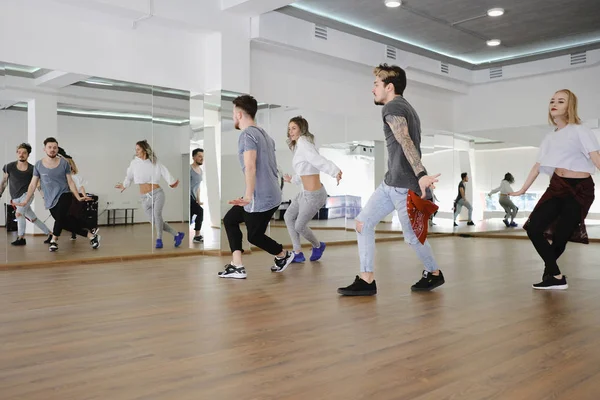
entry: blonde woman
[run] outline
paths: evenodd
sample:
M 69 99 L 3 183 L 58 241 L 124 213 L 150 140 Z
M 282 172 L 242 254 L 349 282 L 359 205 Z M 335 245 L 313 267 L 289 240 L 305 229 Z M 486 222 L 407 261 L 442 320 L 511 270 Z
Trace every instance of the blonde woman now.
M 63 154 L 63 158 L 65 158 L 69 164 L 71 168 L 71 177 L 75 185 L 77 192 L 84 196 L 88 193 L 83 185 L 88 183 L 85 180 L 80 174 L 77 166 L 73 158 L 67 154 Z M 73 202 L 71 208 L 71 214 L 83 220 L 84 219 L 83 212 L 84 207 L 83 202 Z M 90 226 L 86 227 L 94 234 L 99 230 L 97 226 L 88 227 Z M 71 240 L 76 240 L 76 234 L 72 232 L 71 236 Z
M 533 285 L 533 289 L 568 289 L 568 284 L 557 264 L 557 260 L 565 250 L 568 241 L 588 243 L 584 220 L 594 199 L 594 183 L 591 176 L 600 165 L 600 146 L 593 132 L 582 124 L 577 112 L 577 96 L 567 88 L 556 92 L 550 101 L 548 117 L 550 122 L 554 127 L 553 131 L 546 135 L 540 147 L 537 161 L 531 170 L 521 190 L 509 194 L 513 196 L 519 196 L 525 193 L 533 183 L 540 172 L 551 176 L 550 185 L 537 204 L 524 227 L 534 247 L 545 263 L 545 267 L 541 282 Z M 552 244 L 548 243 L 547 236 L 552 239 Z
M 338 184 L 342 177 L 342 171 L 332 162 L 320 155 L 314 143 L 314 137 L 309 131 L 309 126 L 307 120 L 300 116 L 290 119 L 288 126 L 288 145 L 294 154 L 292 162 L 295 174 L 293 177 L 287 174 L 283 177 L 286 182 L 301 185 L 303 190 L 294 198 L 284 216 L 285 222 L 293 244 L 294 256 L 293 262 L 304 262 L 305 258 L 301 248 L 300 235 L 305 238 L 313 245 L 310 261 L 318 261 L 322 256 L 327 244 L 319 241 L 308 226 L 309 222 L 326 203 L 327 193 L 320 180 L 321 171 L 335 178 Z
M 165 195 L 163 190 L 158 183 L 162 175 L 171 188 L 176 188 L 180 181 L 175 179 L 164 165 L 159 162 L 151 147 L 146 140 L 136 142 L 135 152 L 136 156 L 131 162 L 123 183 L 119 183 L 114 187 L 123 191 L 133 183 L 138 184 L 142 200 L 142 205 L 146 214 L 154 226 L 157 236 L 155 248 L 163 248 L 162 235 L 163 230 L 168 232 L 174 236 L 175 247 L 179 247 L 181 244 L 185 235 L 183 232 L 178 232 L 171 227 L 168 223 L 164 222 L 162 214 L 165 202 Z

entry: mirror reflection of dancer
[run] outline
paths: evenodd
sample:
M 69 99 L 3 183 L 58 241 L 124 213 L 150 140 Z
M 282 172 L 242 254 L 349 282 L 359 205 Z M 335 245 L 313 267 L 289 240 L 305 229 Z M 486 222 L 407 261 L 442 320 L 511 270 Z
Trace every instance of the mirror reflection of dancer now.
M 75 185 L 76 189 L 80 195 L 85 196 L 88 194 L 84 186 L 87 183 L 83 177 L 79 174 L 79 170 L 73 158 L 65 152 L 61 155 L 67 160 L 70 166 L 71 170 L 71 177 Z M 83 202 L 72 203 L 71 214 L 80 219 L 85 228 L 89 229 L 95 235 L 100 229 L 96 226 L 88 226 L 84 213 L 85 203 Z M 76 240 L 76 234 L 72 232 L 71 240 Z
M 511 186 L 512 183 L 514 183 L 514 178 L 511 173 L 506 173 L 504 178 L 501 182 L 500 186 L 492 190 L 488 195 L 489 197 L 495 193 L 500 192 L 499 199 L 499 203 L 501 207 L 505 210 L 505 214 L 503 222 L 507 227 L 516 227 L 519 225 L 513 221 L 516 216 L 518 211 L 518 207 L 513 203 L 509 196 L 510 193 L 514 192 Z M 510 222 L 507 220 L 510 216 Z
M 464 171 L 461 175 L 461 182 L 459 182 L 457 196 L 454 203 L 454 227 L 458 226 L 456 220 L 459 215 L 461 211 L 463 206 L 468 209 L 468 220 L 467 225 L 471 226 L 475 225 L 472 220 L 473 208 L 469 201 L 467 200 L 466 196 L 465 187 L 465 183 L 469 182 L 469 178 L 467 173 Z
M 203 179 L 203 172 L 201 167 L 203 164 L 204 150 L 200 148 L 196 148 L 192 152 L 193 161 L 190 167 L 190 222 L 195 214 L 196 217 L 194 223 L 195 235 L 193 239 L 193 243 L 200 243 L 204 240 L 201 234 L 204 212 L 202 205 L 200 193 L 200 186 Z
M 171 188 L 176 188 L 179 183 L 170 173 L 166 167 L 160 162 L 149 144 L 145 139 L 137 142 L 135 148 L 135 157 L 131 162 L 127 170 L 123 183 L 118 183 L 115 187 L 122 192 L 131 185 L 132 182 L 139 185 L 139 189 L 142 201 L 142 206 L 147 216 L 154 227 L 157 236 L 155 248 L 159 249 L 164 247 L 162 239 L 163 230 L 173 235 L 175 248 L 181 246 L 185 233 L 183 232 L 178 232 L 165 222 L 162 215 L 165 202 L 165 193 L 158 183 L 162 176 Z
M 17 148 L 17 161 L 9 163 L 3 166 L 4 173 L 2 182 L 0 186 L 0 197 L 3 194 L 8 184 L 11 198 L 11 204 L 22 203 L 27 195 L 27 191 L 33 177 L 34 166 L 28 162 L 28 158 L 31 152 L 31 146 L 27 143 L 22 143 Z M 17 221 L 17 239 L 10 244 L 18 247 L 26 245 L 25 232 L 27 218 L 47 235 L 47 239 L 43 242 L 49 244 L 52 238 L 51 231 L 37 216 L 31 208 L 31 201 L 24 206 L 15 206 L 16 210 L 15 214 Z
M 548 118 L 555 129 L 544 138 L 540 147 L 537 161 L 520 190 L 509 195 L 520 196 L 526 192 L 540 173 L 551 175 L 549 187 L 539 200 L 524 227 L 533 245 L 545 264 L 541 282 L 533 285 L 533 289 L 568 289 L 566 278 L 557 266 L 557 261 L 564 251 L 568 241 L 588 243 L 587 232 L 585 228 L 585 218 L 594 200 L 594 183 L 591 176 L 600 165 L 600 145 L 594 133 L 588 128 L 582 125 L 577 110 L 577 97 L 570 90 L 564 89 L 555 93 L 550 102 Z M 552 238 L 552 245 L 546 238 L 546 233 Z
M 283 177 L 286 182 L 301 185 L 303 190 L 294 198 L 283 216 L 293 244 L 294 258 L 292 262 L 296 263 L 306 261 L 301 247 L 300 236 L 302 236 L 310 242 L 312 246 L 310 261 L 316 261 L 320 259 L 326 247 L 325 243 L 318 240 L 308 225 L 313 218 L 326 203 L 327 199 L 327 193 L 320 179 L 320 171 L 321 171 L 337 179 L 338 185 L 342 177 L 342 171 L 332 162 L 320 155 L 314 143 L 314 135 L 310 133 L 307 120 L 300 116 L 290 119 L 288 126 L 288 145 L 294 154 L 292 162 L 295 174 L 292 178 L 289 174 Z
M 88 238 L 92 249 L 97 249 L 100 245 L 100 236 L 89 231 L 81 226 L 81 221 L 70 214 L 72 203 L 75 199 L 80 202 L 90 200 L 90 198 L 79 194 L 72 179 L 69 163 L 62 157 L 58 156 L 59 149 L 57 139 L 50 137 L 44 141 L 45 157 L 35 163 L 33 177 L 29 186 L 25 200 L 17 206 L 24 206 L 29 203 L 39 182 L 44 196 L 45 207 L 49 210 L 55 221 L 53 231 L 53 236 L 50 242 L 49 250 L 53 252 L 58 251 L 58 240 L 63 229 Z

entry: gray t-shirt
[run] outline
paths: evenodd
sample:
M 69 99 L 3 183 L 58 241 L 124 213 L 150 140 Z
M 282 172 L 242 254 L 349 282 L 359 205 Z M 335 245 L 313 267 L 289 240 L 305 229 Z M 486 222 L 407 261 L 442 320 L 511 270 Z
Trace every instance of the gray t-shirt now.
M 17 168 L 17 161 L 6 164 L 3 168 L 3 172 L 8 174 L 8 178 L 9 188 L 11 199 L 16 199 L 20 198 L 23 194 L 27 193 L 29 185 L 31 181 L 33 174 L 34 166 L 28 162 L 28 167 L 26 171 L 22 171 Z
M 248 212 L 264 212 L 280 206 L 282 193 L 278 181 L 277 164 L 275 152 L 275 142 L 263 129 L 255 126 L 250 126 L 241 132 L 238 141 L 238 154 L 240 163 L 243 171 L 245 172 L 244 159 L 243 153 L 250 150 L 256 150 L 257 154 L 256 159 L 256 183 L 252 202 L 243 208 Z
M 70 192 L 66 175 L 71 173 L 71 169 L 69 164 L 65 159 L 61 158 L 58 166 L 51 169 L 44 166 L 41 160 L 37 161 L 34 168 L 33 175 L 40 178 L 41 188 L 44 194 L 45 209 L 50 209 L 54 207 L 62 194 Z
M 196 194 L 197 193 L 203 178 L 202 173 L 197 173 L 190 165 L 190 194 L 194 201 L 197 201 Z
M 393 100 L 384 105 L 382 111 L 385 139 L 389 157 L 388 160 L 388 170 L 385 175 L 384 182 L 389 186 L 408 189 L 412 190 L 419 195 L 421 194 L 417 178 L 401 146 L 396 139 L 391 129 L 385 120 L 388 115 L 402 117 L 406 119 L 410 136 L 418 152 L 420 158 L 421 154 L 420 144 L 421 142 L 421 131 L 420 120 L 414 108 L 401 96 L 396 96 Z

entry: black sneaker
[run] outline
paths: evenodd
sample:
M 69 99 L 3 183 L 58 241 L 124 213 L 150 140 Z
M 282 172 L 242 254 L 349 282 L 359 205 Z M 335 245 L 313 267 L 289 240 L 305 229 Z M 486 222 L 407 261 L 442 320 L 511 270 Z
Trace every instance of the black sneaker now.
M 52 240 L 53 236 L 52 234 L 49 234 L 47 238 L 43 243 L 46 244 L 50 244 Z
M 236 267 L 228 263 L 225 267 L 224 271 L 219 272 L 218 275 L 221 278 L 227 278 L 244 279 L 247 277 L 246 272 L 244 267 Z
M 196 243 L 202 243 L 203 241 L 203 237 L 202 235 L 198 235 L 193 238 L 193 242 Z
M 98 249 L 100 246 L 100 242 L 101 236 L 97 234 L 95 234 L 90 240 L 90 244 L 93 250 L 94 249 Z
M 274 259 L 275 264 L 271 269 L 272 272 L 282 272 L 291 264 L 294 259 L 294 253 L 286 250 L 286 254 L 284 258 L 279 258 L 275 257 L 275 261 Z
M 72 234 L 70 239 L 71 241 L 75 241 L 77 238 L 75 234 Z
M 52 252 L 56 252 L 58 250 L 58 246 L 57 242 L 52 241 L 50 242 L 49 251 Z
M 372 283 L 368 283 L 362 279 L 357 275 L 354 282 L 350 285 L 346 287 L 342 288 L 338 288 L 337 293 L 346 296 L 371 296 L 377 293 L 376 281 L 374 279 Z
M 473 221 L 468 221 L 467 224 L 467 226 L 474 226 L 475 225 Z
M 90 231 L 93 235 L 97 235 L 100 228 L 98 227 L 94 227 L 96 228 L 92 228 Z
M 502 222 L 506 225 L 504 226 L 509 227 L 509 223 L 507 219 L 503 219 L 503 220 Z
M 429 272 L 424 270 L 422 277 L 418 282 L 411 286 L 411 291 L 430 291 L 444 284 L 445 280 L 442 272 L 440 269 L 438 277 Z
M 26 245 L 26 239 L 24 238 L 18 238 L 13 242 L 11 242 L 11 245 L 16 246 L 22 246 Z
M 531 285 L 533 289 L 542 290 L 564 290 L 568 288 L 565 274 L 561 279 L 558 279 L 553 276 L 548 276 L 544 277 L 543 281 L 539 283 Z

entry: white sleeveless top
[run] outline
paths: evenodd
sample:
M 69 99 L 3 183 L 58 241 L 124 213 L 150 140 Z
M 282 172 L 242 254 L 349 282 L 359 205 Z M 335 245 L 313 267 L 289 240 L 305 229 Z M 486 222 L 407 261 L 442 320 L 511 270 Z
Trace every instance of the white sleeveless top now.
M 557 131 L 553 131 L 544 138 L 540 147 L 537 160 L 540 164 L 540 172 L 549 175 L 553 175 L 555 168 L 562 168 L 578 172 L 586 172 L 591 174 L 595 173 L 596 168 L 590 157 L 589 153 L 600 150 L 600 146 L 594 132 L 590 129 L 582 125 L 570 124 Z

